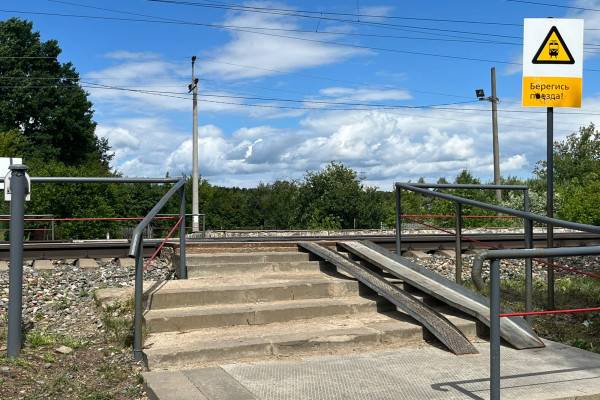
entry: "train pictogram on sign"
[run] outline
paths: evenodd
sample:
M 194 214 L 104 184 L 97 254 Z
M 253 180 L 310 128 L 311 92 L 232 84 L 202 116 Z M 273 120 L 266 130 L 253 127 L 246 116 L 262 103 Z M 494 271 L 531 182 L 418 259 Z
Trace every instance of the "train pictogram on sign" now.
M 552 26 L 532 60 L 532 64 L 574 64 L 575 60 L 572 55 L 556 26 Z

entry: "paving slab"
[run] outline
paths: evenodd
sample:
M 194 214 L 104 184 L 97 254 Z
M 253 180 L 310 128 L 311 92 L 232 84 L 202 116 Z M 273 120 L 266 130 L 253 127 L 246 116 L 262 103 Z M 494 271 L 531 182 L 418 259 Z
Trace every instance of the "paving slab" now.
M 82 269 L 95 269 L 99 268 L 99 266 L 95 259 L 85 258 L 81 258 L 77 260 L 77 266 Z
M 9 267 L 9 265 L 7 261 L 0 260 L 0 272 L 7 271 L 8 271 Z
M 227 364 L 220 367 L 237 382 L 233 387 L 242 392 L 232 392 L 216 389 L 198 388 L 198 399 L 219 400 L 247 399 L 239 394 L 248 394 L 242 388 L 259 400 L 419 400 L 485 400 L 489 399 L 489 343 L 481 342 L 476 344 L 479 351 L 478 355 L 456 356 L 442 349 L 429 345 L 397 349 L 399 350 L 335 356 L 317 357 L 284 361 Z M 600 399 L 600 355 L 546 340 L 546 348 L 519 350 L 503 347 L 501 355 L 502 369 L 502 400 L 591 400 Z M 171 372 L 177 379 L 208 376 L 216 373 L 213 368 Z M 219 373 L 216 379 L 204 379 L 202 385 L 231 387 L 233 382 Z M 158 397 L 162 400 L 172 397 Z
M 42 271 L 52 270 L 54 269 L 54 265 L 52 261 L 52 260 L 43 259 L 39 259 L 34 261 L 33 266 L 34 269 Z

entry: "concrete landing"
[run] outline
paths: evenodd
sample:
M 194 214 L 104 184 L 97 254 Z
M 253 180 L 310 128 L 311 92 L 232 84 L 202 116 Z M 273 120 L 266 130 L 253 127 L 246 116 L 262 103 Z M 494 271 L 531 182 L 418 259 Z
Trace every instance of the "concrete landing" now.
M 150 399 L 171 400 L 203 399 L 208 400 L 250 399 L 263 400 L 385 400 L 451 399 L 484 400 L 489 399 L 489 343 L 476 343 L 480 354 L 458 357 L 444 350 L 431 346 L 407 347 L 392 351 L 262 362 L 227 364 L 220 367 L 177 371 L 157 371 L 144 374 Z M 518 350 L 502 347 L 502 400 L 508 400 L 587 400 L 600 399 L 600 355 L 545 340 L 546 348 Z

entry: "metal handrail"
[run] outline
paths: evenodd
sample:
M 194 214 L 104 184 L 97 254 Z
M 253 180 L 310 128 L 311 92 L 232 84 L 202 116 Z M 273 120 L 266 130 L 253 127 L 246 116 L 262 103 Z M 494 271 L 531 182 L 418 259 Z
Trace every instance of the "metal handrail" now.
M 501 310 L 500 303 L 500 259 L 508 259 L 523 258 L 531 260 L 533 258 L 542 258 L 600 255 L 600 246 L 588 246 L 586 247 L 568 247 L 536 249 L 514 249 L 488 250 L 477 255 L 474 261 L 474 268 L 476 263 L 481 266 L 484 260 L 488 259 L 491 261 L 490 270 L 490 285 L 491 289 L 490 298 L 490 400 L 500 400 L 500 314 Z
M 544 224 L 593 233 L 600 233 L 600 227 L 593 225 L 579 223 L 552 218 L 533 213 L 482 202 L 444 193 L 436 192 L 418 187 L 414 184 L 400 183 L 395 183 L 396 187 L 423 194 L 432 197 L 436 197 L 465 205 L 469 205 L 496 212 L 519 217 Z
M 30 190 L 30 182 L 38 183 L 176 183 L 142 221 L 138 227 L 142 224 L 146 225 L 176 192 L 180 192 L 180 215 L 185 214 L 185 178 L 138 178 L 116 177 L 27 177 L 27 165 L 16 164 L 9 167 L 11 173 L 10 188 L 11 197 L 10 204 L 10 255 L 9 286 L 7 352 L 8 358 L 14 358 L 19 356 L 22 344 L 22 337 L 23 267 L 25 204 L 26 196 Z M 143 239 L 139 237 L 139 229 L 135 239 L 135 247 L 130 248 L 130 255 L 136 256 L 136 301 L 134 335 L 135 342 L 134 355 L 137 360 L 141 359 L 141 311 L 143 287 L 142 274 L 139 267 L 143 261 L 141 250 Z M 187 272 L 185 262 L 185 226 L 184 221 L 180 225 L 180 241 L 181 251 L 184 256 L 179 269 L 180 278 L 187 278 Z M 0 177 L 1 182 L 5 181 L 4 177 Z
M 135 275 L 134 298 L 135 307 L 134 316 L 134 328 L 133 349 L 134 359 L 137 361 L 143 360 L 143 353 L 142 349 L 143 343 L 142 321 L 143 315 L 143 232 L 166 204 L 176 193 L 180 193 L 180 204 L 179 243 L 180 258 L 178 275 L 179 279 L 187 279 L 187 274 L 185 250 L 186 243 L 185 224 L 185 179 L 181 178 L 177 182 L 156 204 L 136 227 L 133 232 L 129 252 L 129 256 L 135 258 Z
M 421 183 L 406 183 L 414 187 L 436 189 L 489 189 L 496 190 L 494 189 L 509 190 L 523 190 L 525 191 L 529 189 L 529 187 L 525 185 L 495 184 L 443 184 Z
M 492 205 L 438 192 L 431 191 L 432 188 L 445 189 L 473 189 L 486 190 L 493 189 L 516 190 L 523 191 L 523 212 L 529 212 L 529 186 L 521 185 L 472 184 L 442 184 L 420 183 L 395 183 L 396 199 L 396 251 L 400 256 L 401 252 L 401 229 L 402 225 L 401 202 L 401 189 L 405 189 L 433 197 L 437 197 L 456 202 L 455 221 L 456 231 L 455 238 L 456 265 L 455 268 L 455 281 L 459 283 L 462 281 L 462 260 L 461 256 L 462 248 L 462 208 L 463 204 L 480 206 L 480 208 L 489 209 Z M 533 247 L 533 225 L 529 223 L 529 220 L 525 220 L 524 227 L 525 233 L 525 243 L 526 247 Z M 527 264 L 527 271 L 531 271 L 531 265 Z M 496 209 L 492 210 L 500 212 Z

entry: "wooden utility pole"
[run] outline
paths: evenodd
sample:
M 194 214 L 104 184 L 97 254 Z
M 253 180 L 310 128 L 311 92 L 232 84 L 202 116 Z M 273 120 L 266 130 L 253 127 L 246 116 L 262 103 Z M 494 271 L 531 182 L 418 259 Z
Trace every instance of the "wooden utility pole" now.
M 500 183 L 500 167 L 499 148 L 498 129 L 497 108 L 497 104 L 499 100 L 497 96 L 496 89 L 496 72 L 495 67 L 491 67 L 491 96 L 490 100 L 492 104 L 492 117 L 493 139 L 493 150 L 494 172 L 494 183 L 498 186 Z M 499 204 L 502 199 L 502 194 L 500 189 L 496 189 L 496 198 Z

